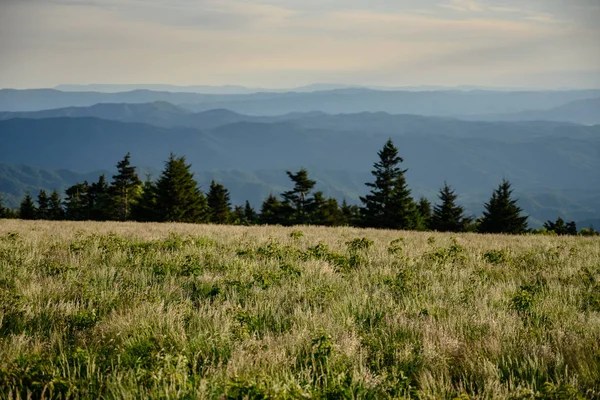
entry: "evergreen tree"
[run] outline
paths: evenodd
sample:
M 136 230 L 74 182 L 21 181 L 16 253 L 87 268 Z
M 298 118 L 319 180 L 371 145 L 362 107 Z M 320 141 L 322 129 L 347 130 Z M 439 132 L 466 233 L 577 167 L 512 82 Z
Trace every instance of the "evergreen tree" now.
M 48 203 L 48 218 L 51 220 L 60 220 L 64 219 L 64 210 L 62 204 L 62 200 L 59 193 L 55 190 L 53 190 L 50 196 Z
M 25 220 L 31 220 L 36 219 L 37 214 L 37 210 L 31 195 L 27 192 L 25 197 L 20 205 L 19 212 L 19 218 Z
M 263 224 L 283 224 L 285 219 L 284 212 L 284 205 L 272 194 L 270 194 L 267 199 L 264 200 L 262 204 L 260 216 L 260 222 Z
M 10 209 L 4 206 L 2 197 L 0 194 L 0 218 L 8 218 L 10 217 L 12 213 L 11 213 Z
M 64 204 L 65 206 L 65 214 L 67 219 L 72 220 L 85 220 L 90 218 L 90 209 L 88 192 L 90 188 L 86 180 L 82 183 L 78 183 L 68 188 L 65 192 L 66 196 Z
M 435 206 L 433 212 L 431 219 L 431 229 L 441 232 L 465 232 L 471 219 L 464 216 L 464 208 L 456 204 L 457 196 L 450 186 L 444 181 L 444 186 L 440 191 L 438 196 L 441 201 L 441 204 Z
M 230 196 L 228 191 L 222 184 L 218 184 L 213 180 L 211 183 L 209 191 L 207 195 L 207 202 L 209 209 L 209 221 L 218 224 L 225 224 L 229 222 L 231 211 Z
M 431 229 L 431 221 L 432 215 L 431 204 L 425 197 L 421 197 L 418 202 L 416 207 L 417 211 L 417 220 L 415 228 L 422 231 L 426 231 Z
M 290 224 L 305 224 L 310 222 L 309 210 L 314 200 L 313 198 L 309 198 L 308 196 L 310 192 L 315 186 L 316 182 L 308 178 L 308 172 L 304 169 L 302 169 L 294 174 L 289 171 L 285 171 L 294 184 L 294 188 L 292 190 L 282 193 L 282 198 L 292 207 L 291 217 L 289 221 Z
M 375 178 L 375 183 L 366 183 L 367 186 L 372 188 L 371 193 L 359 199 L 365 204 L 361 210 L 363 217 L 364 226 L 395 229 L 411 229 L 415 227 L 416 207 L 410 193 L 404 175 L 407 170 L 402 170 L 397 166 L 404 160 L 398 155 L 398 151 L 390 138 L 378 154 L 380 161 L 375 163 L 372 173 Z
M 49 199 L 47 194 L 45 190 L 41 189 L 38 194 L 37 201 L 38 205 L 37 210 L 37 214 L 36 218 L 38 219 L 45 220 L 50 219 L 49 216 Z
M 493 193 L 491 199 L 485 205 L 485 210 L 478 229 L 480 233 L 498 233 L 521 234 L 527 232 L 527 216 L 521 216 L 522 209 L 516 205 L 517 200 L 511 198 L 512 191 L 510 183 L 506 180 L 505 179 Z
M 187 164 L 184 156 L 178 158 L 172 153 L 156 184 L 156 209 L 160 211 L 160 221 L 179 222 L 198 223 L 207 222 L 208 212 L 206 198 L 199 189 L 197 182 L 193 179 L 194 174 L 190 170 L 191 165 Z
M 143 185 L 141 194 L 137 202 L 132 207 L 131 216 L 135 221 L 146 222 L 165 220 L 161 214 L 160 216 L 156 205 L 157 199 L 156 187 L 148 175 L 147 178 Z
M 113 205 L 111 198 L 110 188 L 104 174 L 99 176 L 98 181 L 90 185 L 86 193 L 87 205 L 89 209 L 88 213 L 89 219 L 101 221 L 110 220 L 114 214 Z
M 250 204 L 248 200 L 246 200 L 244 210 L 244 214 L 245 224 L 250 225 L 256 224 L 258 219 L 258 215 L 254 209 Z
M 567 223 L 559 216 L 555 222 L 549 220 L 543 224 L 546 229 L 555 233 L 558 235 L 577 235 L 578 231 L 577 230 L 576 223 L 573 221 Z
M 360 225 L 361 219 L 361 212 L 360 208 L 356 205 L 349 205 L 344 198 L 342 205 L 341 204 L 340 211 L 342 215 L 343 221 L 342 225 L 352 226 L 356 226 Z
M 312 201 L 309 207 L 310 223 L 315 225 L 332 226 L 339 226 L 344 224 L 345 220 L 343 215 L 339 207 L 337 200 L 333 198 L 325 198 L 322 192 L 319 191 L 314 194 Z
M 138 196 L 141 189 L 142 183 L 137 174 L 135 166 L 131 166 L 130 159 L 130 153 L 127 153 L 122 161 L 117 163 L 117 174 L 113 175 L 113 179 L 111 187 L 116 207 L 116 218 L 119 220 L 124 221 L 128 219 L 130 214 L 132 204 L 134 204 Z

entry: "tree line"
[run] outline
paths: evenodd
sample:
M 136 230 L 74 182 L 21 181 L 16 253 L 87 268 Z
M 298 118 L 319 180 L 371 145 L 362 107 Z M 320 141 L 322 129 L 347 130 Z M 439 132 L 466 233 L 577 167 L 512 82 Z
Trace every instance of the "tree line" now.
M 10 210 L 2 206 L 0 198 L 0 218 L 14 217 L 23 219 L 121 221 L 206 223 L 251 225 L 256 224 L 351 226 L 422 231 L 500 233 L 520 234 L 528 232 L 527 218 L 513 197 L 510 181 L 503 180 L 484 206 L 485 210 L 480 218 L 466 215 L 464 208 L 457 203 L 458 194 L 446 182 L 439 192 L 439 202 L 433 206 L 425 197 L 414 201 L 405 178 L 407 170 L 401 168 L 402 158 L 390 138 L 379 152 L 372 173 L 374 180 L 365 184 L 370 190 L 364 197 L 360 197 L 361 206 L 347 204 L 345 200 L 341 203 L 315 190 L 316 181 L 312 180 L 305 169 L 294 172 L 286 171 L 294 187 L 278 196 L 271 194 L 263 201 L 259 213 L 246 201 L 244 205 L 232 206 L 229 191 L 221 184 L 212 181 L 207 194 L 201 191 L 184 156 L 170 155 L 158 179 L 141 181 L 128 153 L 116 166 L 117 172 L 109 182 L 104 174 L 95 182 L 78 183 L 66 189 L 64 201 L 55 189 L 49 194 L 44 190 L 39 191 L 36 202 L 28 192 L 17 210 Z M 547 221 L 539 232 L 553 232 L 557 234 L 578 234 L 575 222 L 566 222 L 559 217 L 556 221 Z M 580 232 L 586 234 L 595 234 L 593 228 Z

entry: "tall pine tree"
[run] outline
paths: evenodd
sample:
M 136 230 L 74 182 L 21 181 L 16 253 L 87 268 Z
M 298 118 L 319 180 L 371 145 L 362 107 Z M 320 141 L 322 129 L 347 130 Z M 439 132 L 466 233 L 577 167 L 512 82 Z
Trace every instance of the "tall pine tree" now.
M 48 209 L 49 207 L 48 213 L 49 219 L 54 220 L 60 220 L 64 219 L 64 211 L 60 195 L 57 190 L 53 190 L 49 198 L 48 203 Z
M 285 216 L 283 210 L 285 206 L 271 193 L 263 202 L 261 207 L 260 218 L 259 216 L 260 223 L 265 224 L 273 225 L 274 224 L 285 224 Z
M 244 224 L 247 225 L 252 225 L 257 223 L 258 217 L 257 213 L 254 209 L 250 204 L 248 200 L 246 200 L 244 210 Z
M 291 206 L 292 210 L 289 223 L 292 224 L 306 224 L 310 222 L 309 210 L 315 199 L 309 197 L 309 193 L 314 187 L 316 183 L 315 181 L 308 178 L 308 173 L 303 167 L 295 174 L 289 171 L 285 171 L 294 184 L 294 188 L 292 190 L 282 193 L 282 197 Z
M 416 224 L 415 229 L 422 231 L 426 231 L 431 229 L 431 219 L 432 215 L 431 204 L 425 197 L 421 197 L 418 202 L 416 206 L 417 221 Z
M 72 220 L 85 220 L 90 218 L 90 209 L 88 192 L 90 188 L 86 180 L 82 183 L 78 183 L 68 188 L 65 192 L 66 196 L 64 204 L 65 206 L 65 214 L 67 219 Z
M 130 162 L 130 153 L 127 153 L 123 159 L 117 163 L 117 174 L 113 175 L 113 179 L 111 187 L 115 204 L 116 216 L 118 220 L 124 221 L 129 218 L 132 204 L 134 204 L 140 194 L 142 183 L 137 174 L 136 169 Z
M 208 209 L 206 199 L 193 177 L 194 175 L 190 170 L 191 165 L 186 164 L 185 157 L 177 157 L 173 154 L 171 154 L 156 184 L 156 209 L 159 210 L 159 217 L 160 221 L 177 222 L 200 223 L 208 221 Z
M 132 206 L 131 217 L 136 221 L 145 222 L 158 221 L 162 220 L 158 212 L 156 204 L 157 200 L 156 186 L 149 175 L 143 185 L 141 194 L 137 202 Z
M 19 219 L 30 220 L 36 219 L 37 215 L 37 210 L 33 200 L 29 192 L 27 192 L 26 195 L 20 205 L 19 212 Z
M 431 220 L 431 229 L 441 232 L 465 232 L 471 219 L 464 216 L 464 208 L 456 204 L 457 196 L 454 190 L 444 181 L 444 186 L 440 191 L 438 196 L 442 203 L 437 205 L 434 208 Z
M 404 175 L 407 170 L 399 169 L 399 164 L 403 161 L 390 138 L 378 154 L 380 160 L 374 164 L 374 169 L 372 173 L 375 178 L 375 183 L 366 183 L 367 186 L 372 188 L 369 194 L 360 198 L 364 206 L 361 210 L 363 217 L 363 224 L 368 227 L 399 229 L 411 229 L 415 227 L 416 207 L 412 198 Z
M 45 220 L 49 219 L 49 198 L 46 191 L 43 189 L 41 189 L 38 194 L 37 201 L 38 205 L 37 210 L 37 219 Z
M 213 180 L 211 183 L 209 191 L 207 195 L 207 202 L 209 209 L 209 221 L 218 224 L 224 224 L 229 223 L 231 211 L 230 196 L 228 191 L 222 184 L 218 184 Z
M 89 218 L 93 220 L 103 221 L 112 219 L 114 212 L 110 194 L 110 188 L 104 174 L 99 176 L 98 181 L 93 183 L 89 186 L 86 194 L 89 208 Z
M 484 213 L 478 228 L 478 231 L 482 233 L 498 233 L 521 234 L 527 232 L 527 216 L 521 216 L 522 209 L 516 205 L 517 200 L 511 198 L 512 191 L 510 183 L 504 179 L 497 189 L 493 193 L 489 202 L 484 205 L 485 209 Z

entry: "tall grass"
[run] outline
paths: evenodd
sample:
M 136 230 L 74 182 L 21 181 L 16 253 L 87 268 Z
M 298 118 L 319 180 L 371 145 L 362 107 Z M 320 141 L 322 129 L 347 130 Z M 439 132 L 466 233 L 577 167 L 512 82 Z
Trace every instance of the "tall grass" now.
M 242 227 L 171 224 L 32 222 L 1 220 L 0 225 L 0 398 L 216 398 L 294 398 L 553 399 L 600 398 L 600 239 L 571 237 L 455 235 L 343 228 L 294 227 Z

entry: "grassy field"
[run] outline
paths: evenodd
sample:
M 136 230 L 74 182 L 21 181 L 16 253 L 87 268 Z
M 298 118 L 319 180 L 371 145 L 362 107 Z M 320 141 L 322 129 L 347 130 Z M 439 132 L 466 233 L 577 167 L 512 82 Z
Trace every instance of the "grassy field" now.
M 306 398 L 541 399 L 600 398 L 600 238 L 525 236 L 456 235 L 343 228 L 206 226 L 175 224 L 34 222 L 0 220 L 0 398 L 215 398 Z

